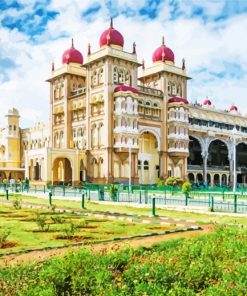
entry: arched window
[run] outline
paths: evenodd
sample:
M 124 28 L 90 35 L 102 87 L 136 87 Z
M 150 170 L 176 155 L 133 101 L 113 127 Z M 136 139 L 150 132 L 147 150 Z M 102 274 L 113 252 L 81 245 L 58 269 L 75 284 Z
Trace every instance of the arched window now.
M 118 84 L 118 72 L 116 67 L 114 67 L 113 74 L 113 82 L 114 84 Z
M 103 76 L 103 69 L 102 67 L 99 71 L 99 84 L 103 84 L 104 83 Z
M 177 93 L 176 85 L 174 82 L 172 85 L 172 95 L 176 95 Z
M 103 123 L 100 123 L 98 129 L 98 145 L 101 146 L 103 145 L 103 140 L 102 142 L 103 138 L 102 135 L 103 137 Z
M 144 161 L 144 170 L 149 170 L 149 162 L 148 161 Z
M 118 75 L 119 75 L 118 80 L 119 84 L 124 84 L 125 80 L 124 73 L 123 69 L 120 69 Z
M 172 84 L 169 80 L 168 85 L 168 94 L 171 94 L 172 92 Z

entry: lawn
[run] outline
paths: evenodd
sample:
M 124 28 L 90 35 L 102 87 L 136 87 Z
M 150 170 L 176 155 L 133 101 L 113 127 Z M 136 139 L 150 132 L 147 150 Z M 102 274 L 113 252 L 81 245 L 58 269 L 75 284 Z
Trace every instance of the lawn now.
M 64 257 L 59 257 L 33 264 L 1 268 L 0 273 L 0 295 L 44 296 L 67 295 L 100 295 L 105 296 L 124 295 L 150 295 L 159 296 L 166 295 L 211 296 L 215 295 L 219 296 L 232 295 L 245 296 L 247 292 L 247 230 L 220 226 L 215 231 L 207 235 L 186 239 L 171 240 L 149 248 L 129 249 L 120 252 L 100 253 L 94 253 L 84 250 L 70 253 Z
M 91 217 L 86 217 L 80 216 L 70 213 L 58 213 L 51 210 L 18 209 L 2 206 L 0 213 L 0 254 L 12 251 L 24 250 L 38 248 L 60 246 L 71 243 L 78 242 L 88 243 L 100 240 L 111 239 L 122 236 L 127 236 L 136 235 L 154 232 L 160 232 L 172 229 L 178 229 L 178 227 L 171 227 L 163 225 L 158 225 L 139 223 L 124 221 L 116 221 L 108 219 L 102 219 Z M 1 244 L 1 239 L 8 231 L 9 233 L 6 242 Z
M 169 217 L 177 219 L 187 219 L 194 220 L 198 223 L 214 223 L 225 224 L 230 223 L 247 226 L 247 221 L 246 217 L 217 216 L 209 215 L 207 214 L 189 213 L 179 211 L 169 210 L 157 208 L 155 213 L 160 216 Z M 137 208 L 133 206 L 125 206 L 117 204 L 112 205 L 108 204 L 104 204 L 104 202 L 99 203 L 86 201 L 86 211 L 102 211 L 105 212 L 110 211 L 119 213 L 124 214 L 136 214 L 146 216 L 151 214 L 151 207 L 147 208 Z M 14 200 L 16 197 L 22 199 L 22 202 L 34 205 L 48 205 L 48 197 L 46 199 L 28 196 L 23 196 L 14 194 L 10 196 L 10 200 Z M 81 202 L 79 201 L 62 200 L 54 199 L 53 202 L 55 204 L 59 207 L 68 209 L 85 211 L 81 209 Z M 5 200 L 4 196 L 0 197 L 0 202 Z

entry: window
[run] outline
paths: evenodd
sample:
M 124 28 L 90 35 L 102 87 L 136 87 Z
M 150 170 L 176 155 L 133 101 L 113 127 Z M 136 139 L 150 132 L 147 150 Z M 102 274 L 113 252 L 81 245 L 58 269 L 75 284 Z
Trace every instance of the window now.
M 113 71 L 113 83 L 116 84 L 118 83 L 118 74 L 116 66 Z
M 149 162 L 148 161 L 144 161 L 144 170 L 149 170 Z
M 119 84 L 124 84 L 125 81 L 124 76 L 124 71 L 121 69 L 119 72 L 119 78 L 118 76 L 119 80 L 118 78 Z
M 176 85 L 174 82 L 172 85 L 172 95 L 176 95 L 177 94 L 176 89 Z
M 141 170 L 142 166 L 142 164 L 141 160 L 138 160 L 138 170 Z
M 103 69 L 100 69 L 99 74 L 99 84 L 103 84 L 104 80 L 103 82 Z

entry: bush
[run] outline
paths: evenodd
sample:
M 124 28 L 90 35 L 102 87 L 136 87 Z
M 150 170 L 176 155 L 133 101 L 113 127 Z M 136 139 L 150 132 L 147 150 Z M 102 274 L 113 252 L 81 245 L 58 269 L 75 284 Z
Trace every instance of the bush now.
M 182 192 L 186 194 L 187 194 L 191 191 L 192 187 L 192 184 L 189 182 L 184 182 L 182 186 Z
M 22 206 L 21 205 L 22 200 L 17 198 L 12 202 L 14 203 L 12 203 L 14 208 L 17 210 L 21 209 Z
M 156 183 L 157 187 L 160 187 L 165 186 L 165 181 L 161 179 L 158 178 L 157 182 Z
M 53 222 L 55 224 L 62 224 L 66 221 L 65 220 L 62 216 L 56 215 L 52 215 L 54 216 L 50 216 L 50 218 Z
M 0 229 L 0 248 L 3 248 L 6 243 L 7 243 L 7 239 L 11 233 L 12 232 L 8 229 Z
M 117 200 L 118 186 L 113 184 L 111 184 L 109 188 L 109 190 L 110 198 L 114 201 L 116 201 Z
M 73 237 L 75 234 L 77 226 L 72 222 L 71 222 L 67 225 L 66 225 L 63 231 L 65 237 L 69 239 L 69 238 L 73 238 Z
M 36 223 L 41 231 L 43 231 L 48 232 L 49 230 L 49 224 L 47 224 L 47 217 L 45 215 L 41 214 L 38 211 L 36 214 Z
M 170 186 L 181 186 L 183 184 L 183 180 L 181 178 L 175 177 L 168 177 L 165 182 L 165 185 Z

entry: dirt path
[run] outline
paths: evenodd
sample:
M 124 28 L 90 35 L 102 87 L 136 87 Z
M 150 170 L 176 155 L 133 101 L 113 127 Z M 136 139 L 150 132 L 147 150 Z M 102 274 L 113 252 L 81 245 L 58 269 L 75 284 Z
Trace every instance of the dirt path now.
M 67 252 L 71 251 L 75 251 L 83 248 L 88 249 L 94 252 L 107 252 L 118 251 L 125 247 L 129 246 L 135 248 L 142 246 L 149 247 L 157 243 L 165 241 L 172 239 L 181 238 L 188 238 L 199 235 L 208 233 L 214 229 L 214 225 L 203 225 L 202 229 L 198 230 L 185 232 L 162 235 L 155 236 L 116 242 L 103 243 L 94 245 L 67 247 L 59 249 L 40 251 L 33 251 L 29 253 L 17 255 L 13 255 L 3 256 L 0 260 L 0 267 L 7 266 L 12 266 L 21 263 L 25 262 L 25 263 L 37 261 L 41 261 L 56 256 L 64 256 Z

